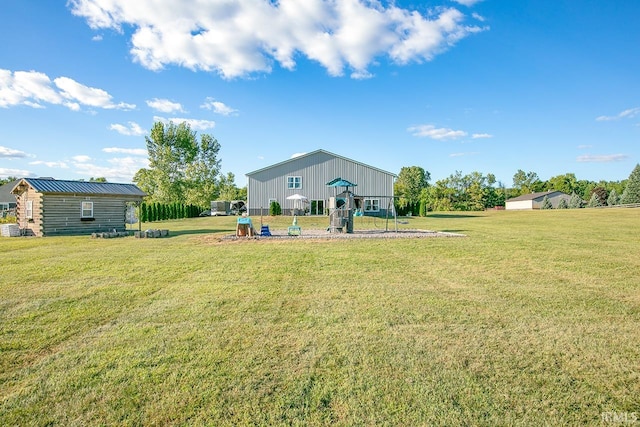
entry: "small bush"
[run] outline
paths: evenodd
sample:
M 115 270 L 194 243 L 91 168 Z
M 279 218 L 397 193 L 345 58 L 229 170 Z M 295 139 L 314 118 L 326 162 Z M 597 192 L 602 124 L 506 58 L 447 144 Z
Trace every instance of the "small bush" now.
M 274 201 L 272 202 L 271 203 L 269 209 L 269 215 L 274 216 L 276 216 L 281 215 L 282 211 L 281 212 L 281 207 L 279 203 L 280 202 Z
M 17 219 L 16 216 L 8 215 L 5 217 L 0 216 L 0 224 L 6 224 L 17 223 Z
M 545 210 L 549 209 L 553 209 L 552 203 L 551 202 L 548 197 L 548 196 L 545 195 L 542 202 L 541 209 L 545 209 Z
M 561 199 L 557 207 L 557 209 L 568 209 L 568 204 L 567 200 L 563 198 L 564 199 Z

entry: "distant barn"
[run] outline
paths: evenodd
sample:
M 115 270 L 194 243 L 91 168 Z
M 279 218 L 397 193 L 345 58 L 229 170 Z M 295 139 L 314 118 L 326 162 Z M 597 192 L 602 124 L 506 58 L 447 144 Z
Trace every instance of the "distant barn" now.
M 146 194 L 135 185 L 129 184 L 24 178 L 14 186 L 12 193 L 16 195 L 18 224 L 23 234 L 34 236 L 77 235 L 90 234 L 94 232 L 117 231 L 126 231 L 126 206 L 140 203 Z
M 564 199 L 568 203 L 570 200 L 571 196 L 561 191 L 544 191 L 546 192 L 541 192 L 526 194 L 506 200 L 505 206 L 506 210 L 526 210 L 541 209 L 545 196 L 546 196 L 554 209 L 558 207 L 560 201 Z

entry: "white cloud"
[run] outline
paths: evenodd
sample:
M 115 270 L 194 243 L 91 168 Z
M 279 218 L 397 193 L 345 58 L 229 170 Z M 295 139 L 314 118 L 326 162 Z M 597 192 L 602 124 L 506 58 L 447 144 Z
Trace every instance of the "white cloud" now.
M 87 177 L 104 177 L 111 182 L 132 182 L 134 174 L 140 169 L 148 167 L 148 160 L 138 157 L 123 157 L 119 158 L 112 158 L 107 161 L 111 166 L 101 166 L 86 162 L 81 162 L 74 164 L 77 174 Z
M 9 147 L 0 146 L 0 158 L 23 158 L 28 156 L 27 153 L 23 152 L 19 150 L 8 148 Z
M 140 136 L 144 135 L 148 132 L 139 126 L 136 122 L 128 122 L 128 126 L 120 124 L 111 124 L 109 127 L 110 130 L 114 130 L 123 135 L 132 136 Z
M 90 161 L 91 161 L 91 157 L 84 155 L 75 155 L 77 156 L 73 156 L 72 159 L 75 162 L 82 163 L 86 163 Z
M 465 6 L 470 7 L 483 0 L 452 0 L 454 1 Z
M 420 137 L 425 137 L 437 140 L 457 139 L 463 137 L 467 136 L 467 132 L 458 130 L 458 131 L 447 128 L 437 128 L 432 125 L 422 125 L 418 126 L 414 126 L 407 129 L 413 136 Z
M 67 169 L 70 167 L 64 162 L 56 162 L 38 161 L 34 161 L 29 163 L 31 165 L 42 165 L 46 166 L 50 168 L 56 168 Z
M 372 76 L 366 69 L 384 55 L 399 64 L 427 61 L 451 47 L 462 38 L 487 29 L 464 23 L 466 16 L 454 8 L 437 8 L 424 13 L 399 7 L 393 1 L 385 5 L 378 1 L 352 0 L 282 0 L 278 1 L 256 0 L 204 0 L 197 2 L 163 2 L 161 8 L 155 0 L 69 0 L 69 5 L 73 14 L 84 18 L 92 29 L 112 29 L 121 33 L 123 27 L 131 27 L 133 31 L 130 42 L 133 59 L 147 68 L 157 71 L 168 65 L 178 65 L 191 69 L 217 72 L 224 78 L 234 78 L 258 72 L 270 72 L 275 63 L 292 71 L 296 66 L 295 58 L 302 56 L 319 63 L 333 76 L 342 75 L 345 68 L 349 68 L 353 78 L 364 78 Z M 479 0 L 457 0 L 462 4 L 470 6 Z
M 46 74 L 34 71 L 14 71 L 0 69 L 0 107 L 6 108 L 19 105 L 24 105 L 34 108 L 44 108 L 44 104 L 63 105 L 74 111 L 79 111 L 82 105 L 106 109 L 116 109 L 129 110 L 135 108 L 134 104 L 120 103 L 114 103 L 111 96 L 104 90 L 83 85 L 67 77 L 59 77 L 51 81 Z
M 621 161 L 626 159 L 630 156 L 622 154 L 612 154 L 608 155 L 582 155 L 577 157 L 577 162 L 599 162 L 604 163 Z
M 102 151 L 106 153 L 118 153 L 134 155 L 139 156 L 147 156 L 149 152 L 145 149 L 134 149 L 128 148 L 110 147 L 106 147 L 108 148 L 103 148 Z
M 115 104 L 112 101 L 112 96 L 102 89 L 89 87 L 79 83 L 67 77 L 60 77 L 53 80 L 55 84 L 61 91 L 61 95 L 72 102 L 80 101 L 78 102 L 84 105 L 106 109 L 115 109 L 130 110 L 135 108 L 135 105 L 123 103 Z
M 484 22 L 485 20 L 485 18 L 481 15 L 477 13 L 473 12 L 475 13 L 472 13 L 472 17 L 477 20 L 481 22 Z
M 493 137 L 493 135 L 485 133 L 475 133 L 477 134 L 472 134 L 472 139 L 476 139 L 491 138 Z
M 640 115 L 640 107 L 637 107 L 629 109 L 623 111 L 617 115 L 613 116 L 600 116 L 596 118 L 596 121 L 614 121 L 623 119 L 628 118 L 633 118 Z
M 192 130 L 205 130 L 210 129 L 215 127 L 215 121 L 202 120 L 185 118 L 165 118 L 157 116 L 154 116 L 154 122 L 159 121 L 165 123 L 173 122 L 175 124 L 179 124 L 184 122 L 190 126 Z
M 593 147 L 593 145 L 580 145 L 576 148 L 583 150 L 584 149 L 589 149 Z
M 103 40 L 103 36 L 101 35 L 97 35 L 93 36 L 91 40 L 94 41 L 101 41 Z
M 219 114 L 225 116 L 235 115 L 237 112 L 237 110 L 232 108 L 221 102 L 216 101 L 212 98 L 208 97 L 205 101 L 200 107 L 208 110 L 212 110 L 214 113 Z
M 0 177 L 4 178 L 13 177 L 28 177 L 33 176 L 33 174 L 27 170 L 19 169 L 1 168 L 0 166 Z
M 173 102 L 167 99 L 154 98 L 154 99 L 145 101 L 149 107 L 161 112 L 165 113 L 184 112 L 182 105 L 179 103 Z

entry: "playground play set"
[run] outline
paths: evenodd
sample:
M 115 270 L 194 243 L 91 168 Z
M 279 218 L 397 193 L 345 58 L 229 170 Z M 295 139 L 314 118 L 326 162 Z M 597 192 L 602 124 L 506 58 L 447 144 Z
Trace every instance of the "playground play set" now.
M 365 196 L 358 196 L 349 188 L 353 188 L 358 185 L 339 177 L 325 184 L 336 189 L 336 195 L 329 198 L 329 224 L 327 231 L 331 233 L 341 232 L 342 233 L 354 233 L 354 217 L 360 216 L 364 215 L 362 206 Z M 260 217 L 260 232 L 257 233 L 250 218 L 245 214 L 238 218 L 236 229 L 236 237 L 253 237 L 257 236 L 266 237 L 272 236 L 268 225 L 264 224 L 262 214 Z M 294 214 L 292 225 L 287 228 L 287 236 L 302 236 L 302 231 L 297 222 L 297 216 Z M 387 212 L 393 207 L 393 197 L 385 197 L 389 200 Z M 397 218 L 395 209 L 393 209 L 394 214 L 395 228 L 397 232 Z M 305 196 L 299 196 L 299 200 L 305 200 Z M 387 226 L 385 231 L 388 231 L 388 213 L 387 216 Z M 342 188 L 344 189 L 339 194 L 338 191 Z M 380 195 L 375 197 L 382 198 Z

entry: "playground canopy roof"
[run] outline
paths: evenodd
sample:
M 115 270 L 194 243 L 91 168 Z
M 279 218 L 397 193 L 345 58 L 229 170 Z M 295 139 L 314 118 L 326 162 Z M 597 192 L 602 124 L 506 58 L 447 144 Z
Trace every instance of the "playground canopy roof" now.
M 327 186 L 334 187 L 354 187 L 358 185 L 350 182 L 350 181 L 343 179 L 339 177 L 331 181 L 326 184 Z

